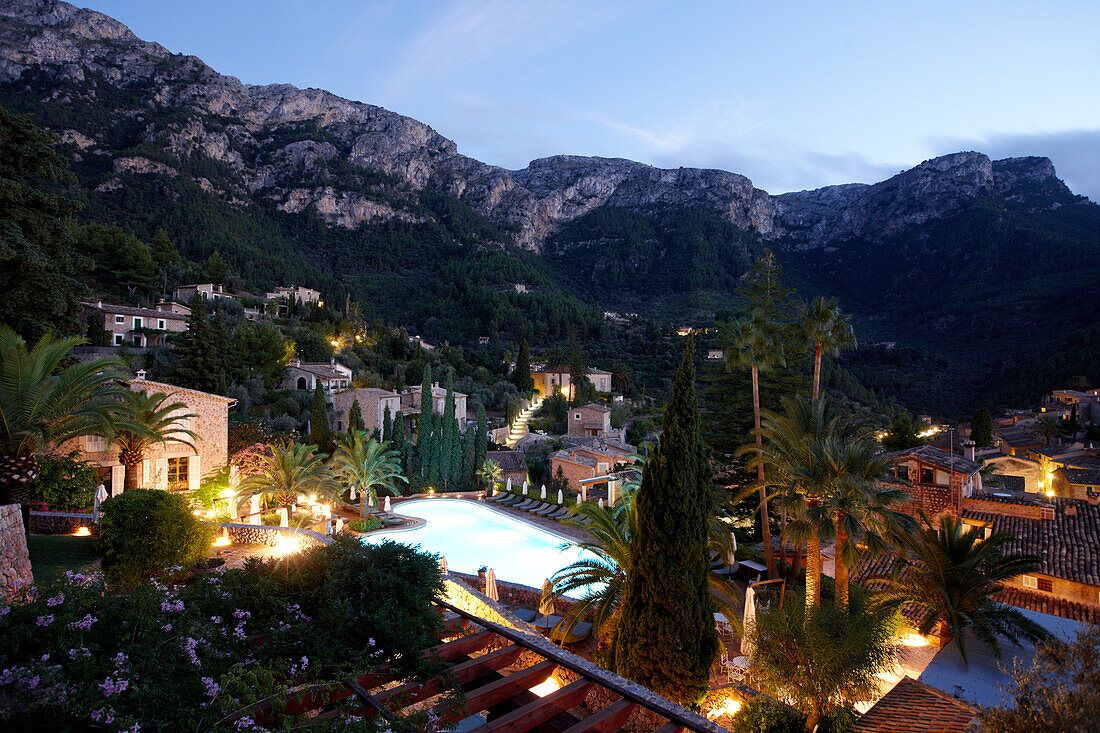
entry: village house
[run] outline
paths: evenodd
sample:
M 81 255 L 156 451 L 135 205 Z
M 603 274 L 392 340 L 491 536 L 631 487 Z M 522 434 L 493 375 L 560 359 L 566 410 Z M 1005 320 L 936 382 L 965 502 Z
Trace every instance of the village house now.
M 82 302 L 85 321 L 92 312 L 99 312 L 103 314 L 105 330 L 109 332 L 109 343 L 113 346 L 126 346 L 143 347 L 165 345 L 169 333 L 182 333 L 188 329 L 187 319 L 191 310 L 176 303 L 158 303 L 156 308 L 147 308 L 107 304 L 102 301 Z
M 1078 419 L 1082 425 L 1095 425 L 1100 424 L 1100 388 L 1085 390 L 1078 390 L 1068 389 L 1054 390 L 1051 394 L 1044 397 L 1042 410 L 1044 413 L 1053 411 L 1060 406 L 1064 412 L 1076 406 Z
M 292 286 L 287 287 L 283 286 L 277 287 L 272 291 L 265 294 L 265 300 L 272 302 L 278 302 L 289 301 L 293 299 L 301 303 L 314 303 L 324 305 L 319 291 L 301 286 Z
M 899 482 L 882 482 L 889 486 L 907 491 L 911 499 L 899 508 L 915 517 L 922 511 L 933 517 L 945 512 L 958 514 L 962 507 L 963 499 L 983 490 L 980 465 L 974 461 L 929 445 L 913 447 L 885 454 L 895 462 L 895 474 Z
M 611 409 L 603 405 L 589 403 L 589 404 L 571 409 L 568 413 L 567 430 L 567 436 L 584 436 L 607 439 L 611 430 Z
M 1082 499 L 1088 499 L 1100 496 L 1100 468 L 1085 468 L 1059 467 L 1051 473 L 1050 489 L 1053 496 L 1061 498 Z
M 332 395 L 333 408 L 330 414 L 330 427 L 339 432 L 343 432 L 350 427 L 349 415 L 353 402 L 358 401 L 366 432 L 378 430 L 380 434 L 384 432 L 383 426 L 387 407 L 389 408 L 389 414 L 391 421 L 401 410 L 401 396 L 396 393 L 377 388 L 356 388 L 342 391 Z
M 337 391 L 346 389 L 351 386 L 352 370 L 332 359 L 328 362 L 304 362 L 296 358 L 289 363 L 287 370 L 287 375 L 283 383 L 283 389 L 308 390 L 313 391 L 319 383 L 327 394 Z
M 994 441 L 1005 455 L 1028 457 L 1029 451 L 1047 446 L 1046 442 L 1024 427 L 1014 423 L 1008 426 L 994 426 Z
M 175 300 L 186 303 L 190 302 L 196 293 L 204 300 L 235 299 L 236 296 L 224 290 L 221 284 L 205 283 L 203 284 L 197 284 L 183 285 L 175 289 L 173 296 Z
M 588 438 L 573 442 L 571 446 L 553 453 L 549 457 L 551 476 L 556 478 L 560 470 L 570 489 L 580 493 L 583 486 L 591 487 L 602 482 L 592 479 L 602 479 L 605 483 L 618 468 L 632 464 L 634 460 L 635 448 L 625 444 Z
M 562 371 L 549 370 L 545 364 L 537 363 L 531 365 L 531 374 L 536 391 L 543 396 L 549 396 L 560 390 L 571 401 L 574 395 L 570 374 L 567 368 Z M 612 376 L 611 372 L 594 368 L 586 368 L 585 375 L 592 383 L 597 392 L 610 393 L 612 388 L 611 383 Z
M 501 475 L 499 481 L 505 484 L 510 480 L 513 487 L 519 487 L 528 480 L 528 473 L 525 454 L 519 451 L 511 450 L 507 451 L 487 451 L 485 460 L 495 462 L 501 470 Z
M 414 386 L 405 389 L 401 395 L 401 408 L 408 421 L 407 427 L 412 428 L 411 420 L 413 415 L 421 412 L 422 386 Z M 467 395 L 454 391 L 455 407 L 455 416 L 458 420 L 461 433 L 465 432 L 467 423 Z M 447 390 L 436 383 L 432 384 L 432 413 L 444 414 Z
M 169 403 L 179 402 L 185 405 L 184 414 L 195 415 L 178 421 L 179 428 L 193 431 L 198 437 L 192 441 L 194 448 L 174 440 L 152 446 L 140 468 L 140 485 L 145 488 L 179 491 L 198 489 L 202 478 L 225 466 L 228 459 L 228 411 L 234 400 L 218 395 L 145 379 L 143 371 L 138 371 L 138 377 L 130 381 L 129 389 L 146 394 L 163 393 L 169 395 Z M 62 454 L 81 449 L 85 459 L 98 466 L 101 481 L 112 497 L 123 490 L 126 469 L 118 459 L 118 450 L 102 437 L 89 435 L 69 441 L 58 448 Z

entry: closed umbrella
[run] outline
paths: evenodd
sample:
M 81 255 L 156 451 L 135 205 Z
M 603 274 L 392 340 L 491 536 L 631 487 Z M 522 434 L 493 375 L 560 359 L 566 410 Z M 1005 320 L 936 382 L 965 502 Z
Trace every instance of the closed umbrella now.
M 526 496 L 528 492 L 528 483 L 525 479 L 523 486 L 523 490 L 522 492 L 524 496 Z
M 512 488 L 512 482 L 510 477 L 509 477 L 506 482 L 506 491 L 511 494 Z
M 736 536 L 731 530 L 730 535 L 730 550 L 726 562 L 728 572 L 731 573 L 735 570 L 735 555 L 737 547 L 737 541 Z
M 547 492 L 545 484 L 544 483 L 541 487 L 541 491 L 540 498 L 544 501 L 547 497 Z
M 598 505 L 600 509 L 604 509 L 604 504 L 603 499 L 601 496 L 598 500 Z
M 386 495 L 384 505 L 384 509 L 387 513 L 391 511 L 391 506 L 390 497 Z
M 350 489 L 349 500 L 354 502 L 357 498 L 357 494 L 356 487 L 353 485 Z
M 554 599 L 552 595 L 553 586 L 549 578 L 543 581 L 538 611 L 542 615 L 547 633 L 550 627 L 550 616 L 554 614 Z
M 749 640 L 751 629 L 755 622 L 755 592 L 753 586 L 749 584 L 745 597 L 745 603 L 743 615 L 743 629 L 741 645 L 741 651 L 743 656 L 751 656 L 752 652 L 752 646 Z
M 98 523 L 99 515 L 100 504 L 109 497 L 104 485 L 100 484 L 97 488 L 94 498 L 92 517 L 92 523 Z
M 439 564 L 440 571 L 442 575 L 448 575 L 449 573 L 448 564 L 446 558 L 440 555 Z
M 495 572 L 491 567 L 487 571 L 485 581 L 485 595 L 494 601 L 498 601 L 499 599 L 497 588 Z
M 563 491 L 559 489 L 557 496 L 557 502 L 559 505 L 564 503 L 564 498 Z
M 582 498 L 580 494 L 579 493 L 576 497 L 576 503 L 578 507 L 582 502 Z

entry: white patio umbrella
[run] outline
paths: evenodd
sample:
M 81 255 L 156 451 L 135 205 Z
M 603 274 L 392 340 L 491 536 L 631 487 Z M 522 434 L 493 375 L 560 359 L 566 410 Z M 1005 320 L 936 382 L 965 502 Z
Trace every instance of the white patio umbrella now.
M 564 498 L 563 491 L 559 488 L 557 495 L 557 503 L 559 504 L 563 504 L 564 502 Z
M 510 477 L 509 477 L 506 482 L 506 491 L 511 494 L 512 488 L 512 481 Z
M 743 616 L 743 629 L 741 645 L 741 653 L 745 656 L 751 656 L 752 652 L 752 646 L 749 640 L 750 631 L 755 621 L 755 592 L 753 587 L 750 583 L 746 592 Z
M 604 504 L 603 499 L 601 496 L 598 500 L 598 505 L 600 509 L 604 509 Z
M 524 496 L 526 496 L 528 492 L 528 483 L 526 480 L 523 485 L 523 489 L 522 492 Z
M 735 560 L 735 555 L 737 547 L 737 541 L 736 536 L 731 530 L 730 535 L 731 543 L 730 550 L 726 559 L 726 564 L 731 574 L 733 572 Z
M 491 567 L 487 571 L 485 581 L 485 595 L 489 598 L 495 601 L 499 601 L 495 572 Z
M 391 511 L 391 506 L 390 497 L 386 495 L 384 503 L 384 511 L 388 513 Z
M 353 485 L 350 489 L 349 497 L 350 501 L 355 501 L 357 497 L 356 487 Z
M 94 496 L 92 519 L 93 524 L 98 522 L 100 505 L 104 501 L 109 497 L 104 485 L 100 484 L 98 486 Z
M 578 494 L 576 498 L 576 503 L 578 507 L 582 502 L 582 498 L 580 494 Z
M 541 491 L 540 498 L 544 501 L 547 497 L 547 492 L 545 484 L 544 483 L 541 487 Z
M 449 573 L 448 565 L 447 561 L 445 557 L 441 555 L 439 561 L 440 571 L 442 575 L 448 575 Z

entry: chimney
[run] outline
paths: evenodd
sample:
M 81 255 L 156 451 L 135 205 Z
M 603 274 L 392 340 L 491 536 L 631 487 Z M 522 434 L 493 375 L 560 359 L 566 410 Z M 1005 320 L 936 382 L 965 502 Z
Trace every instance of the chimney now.
M 970 461 L 976 461 L 976 442 L 968 440 L 963 443 L 963 454 L 966 459 Z
M 103 304 L 102 300 L 97 300 L 97 309 L 102 309 L 103 305 Z
M 291 360 L 290 365 L 294 367 L 300 367 L 300 360 L 297 356 L 295 358 Z
M 330 366 L 336 367 L 335 366 L 336 364 L 335 359 L 333 356 L 331 359 L 330 357 Z
M 1077 515 L 1077 509 L 1076 505 L 1071 503 L 1067 503 L 1064 507 L 1064 512 L 1065 516 L 1070 517 Z
M 137 370 L 136 374 L 136 378 L 140 380 L 144 380 L 147 372 L 144 370 Z

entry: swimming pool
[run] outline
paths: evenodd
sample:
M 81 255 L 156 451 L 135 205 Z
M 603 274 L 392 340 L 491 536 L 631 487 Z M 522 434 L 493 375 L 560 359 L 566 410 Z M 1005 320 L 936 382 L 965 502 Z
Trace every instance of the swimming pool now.
M 395 514 L 426 519 L 426 524 L 413 530 L 376 532 L 365 536 L 364 541 L 375 544 L 387 539 L 420 547 L 424 551 L 438 554 L 446 558 L 450 570 L 474 575 L 482 565 L 492 568 L 498 579 L 540 588 L 544 580 L 561 568 L 583 557 L 595 557 L 590 552 L 582 550 L 572 541 L 472 501 L 439 498 L 414 500 L 402 503 L 394 508 Z

